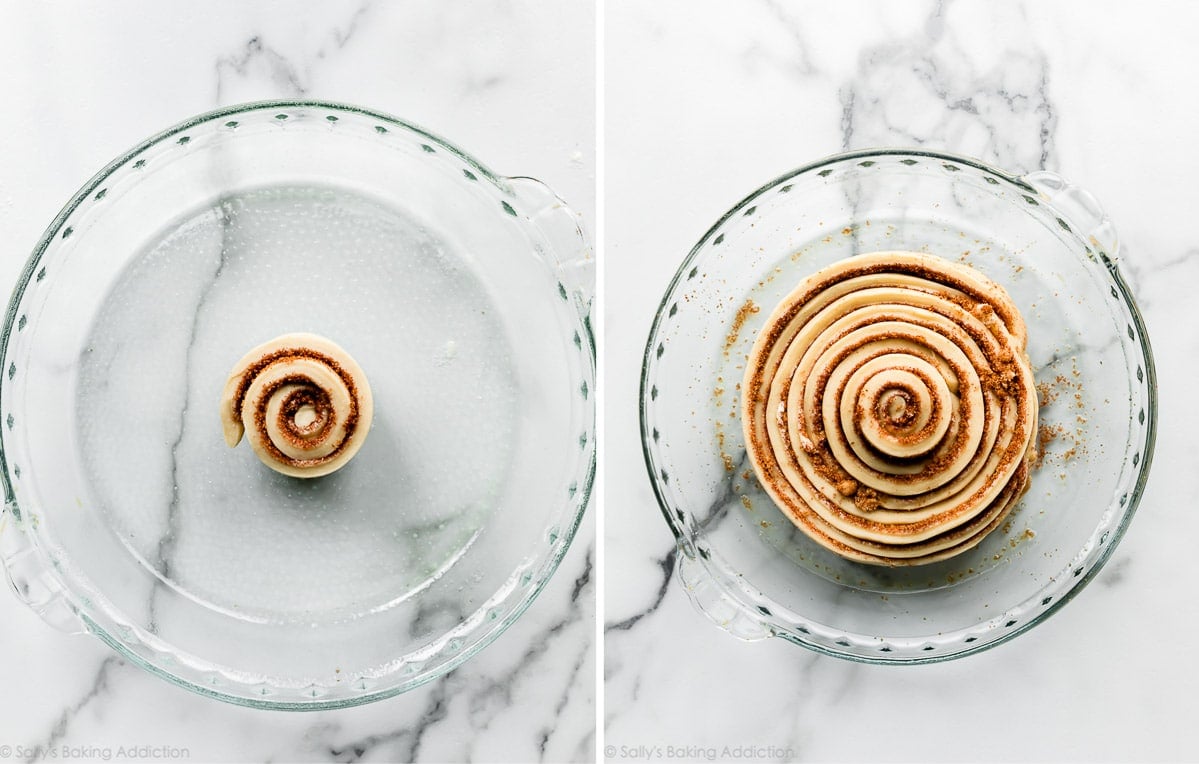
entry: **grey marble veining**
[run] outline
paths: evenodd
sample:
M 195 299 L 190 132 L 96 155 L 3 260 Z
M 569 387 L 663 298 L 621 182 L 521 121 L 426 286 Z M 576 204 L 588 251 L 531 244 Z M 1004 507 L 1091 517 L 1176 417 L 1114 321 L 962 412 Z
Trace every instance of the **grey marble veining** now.
M 184 438 L 188 411 L 192 404 L 190 397 L 190 387 L 185 380 L 192 380 L 197 331 L 207 297 L 225 267 L 226 244 L 229 216 L 224 204 L 219 204 L 217 209 L 221 211 L 220 234 L 214 243 L 215 255 L 210 259 L 216 264 L 202 282 L 196 302 L 186 311 L 192 318 L 187 330 L 187 338 L 184 344 L 185 359 L 182 369 L 183 384 L 177 385 L 183 392 L 183 401 L 180 407 L 177 433 L 170 442 L 169 472 L 166 476 L 165 484 L 170 487 L 170 499 L 167 504 L 164 521 L 151 562 L 157 572 L 164 579 L 170 579 L 173 553 L 178 542 L 180 530 L 179 517 L 180 488 L 179 467 L 179 450 Z M 156 607 L 158 595 L 163 584 L 160 579 L 155 579 L 150 595 L 147 624 L 149 632 L 157 634 L 158 630 Z
M 0 90 L 9 104 L 0 150 L 0 232 L 11 245 L 0 261 L 0 279 L 12 284 L 43 228 L 83 181 L 110 159 L 147 136 L 192 114 L 247 100 L 301 97 L 361 104 L 400 116 L 445 136 L 491 164 L 497 173 L 529 175 L 546 181 L 592 224 L 594 205 L 593 6 L 536 2 L 467 9 L 426 1 L 407 3 L 194 3 L 159 9 L 130 3 L 88 8 L 60 2 L 0 8 Z M 0 635 L 6 700 L 0 702 L 0 742 L 15 759 L 46 759 L 48 749 L 95 758 L 124 746 L 156 746 L 186 752 L 185 761 L 592 760 L 595 748 L 594 507 L 552 581 L 520 620 L 483 652 L 447 676 L 397 698 L 346 711 L 299 714 L 254 711 L 214 702 L 171 686 L 124 661 L 92 637 L 65 637 L 42 623 L 13 597 L 0 597 L 6 627 Z M 168 566 L 178 553 L 170 518 L 175 495 L 168 489 L 162 502 L 164 526 L 158 552 Z M 176 448 L 186 447 L 186 432 L 178 432 Z
M 1162 581 L 1184 582 L 1197 568 L 1183 541 L 1199 524 L 1175 497 L 1192 495 L 1197 486 L 1186 437 L 1199 422 L 1184 401 L 1199 334 L 1180 321 L 1199 275 L 1193 235 L 1184 224 L 1195 197 L 1189 177 L 1199 158 L 1185 127 L 1199 118 L 1199 100 L 1186 82 L 1198 59 L 1183 30 L 1199 21 L 1196 8 L 1176 1 L 1132 8 L 1114 3 L 853 2 L 829 4 L 759 1 L 737 4 L 608 2 L 606 14 L 607 279 L 606 328 L 607 452 L 604 746 L 609 761 L 668 757 L 667 747 L 718 760 L 725 746 L 765 746 L 768 758 L 812 761 L 1176 760 L 1190 757 L 1185 718 L 1187 683 L 1199 667 L 1188 652 L 1165 648 L 1195 628 L 1199 614 Z M 836 151 L 879 146 L 916 146 L 974 156 L 1017 174 L 1052 169 L 1097 195 L 1121 235 L 1120 266 L 1138 296 L 1157 358 L 1162 417 L 1150 485 L 1127 535 L 1096 581 L 1059 613 L 1009 644 L 959 661 L 919 667 L 873 667 L 821 656 L 778 640 L 740 643 L 694 610 L 673 574 L 675 552 L 641 462 L 636 412 L 641 354 L 657 303 L 683 256 L 720 214 L 767 179 Z
M 894 39 L 863 48 L 857 73 L 838 89 L 843 111 L 841 123 L 843 149 L 885 145 L 952 145 L 956 151 L 984 159 L 1006 169 L 1025 171 L 1056 166 L 1053 147 L 1056 117 L 1050 95 L 1047 53 L 1022 34 L 1024 8 L 1014 3 L 993 10 L 991 42 L 1002 47 L 1002 65 L 987 67 L 986 52 L 979 53 L 957 33 L 955 22 L 967 9 L 950 19 L 949 14 L 957 9 L 939 2 L 930 9 L 921 28 Z

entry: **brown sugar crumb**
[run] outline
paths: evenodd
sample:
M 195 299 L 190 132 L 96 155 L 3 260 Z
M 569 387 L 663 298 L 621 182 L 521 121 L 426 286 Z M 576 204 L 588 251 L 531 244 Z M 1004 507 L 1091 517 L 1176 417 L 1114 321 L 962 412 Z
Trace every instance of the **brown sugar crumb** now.
M 863 512 L 872 512 L 878 509 L 880 502 L 878 492 L 874 489 L 867 487 L 862 487 L 855 491 L 854 498 L 854 503 L 856 508 Z
M 1042 424 L 1038 429 L 1038 447 L 1042 449 L 1063 433 L 1064 429 L 1061 424 L 1052 425 L 1046 424 Z
M 1081 382 L 1076 382 L 1063 374 L 1059 374 L 1051 381 L 1038 383 L 1036 387 L 1042 407 L 1053 403 L 1065 392 L 1069 390 L 1075 392 L 1076 404 L 1081 398 Z
M 749 316 L 760 312 L 760 307 L 754 303 L 752 299 L 749 299 L 739 308 L 734 317 L 733 323 L 727 336 L 724 348 L 726 352 L 732 348 L 737 342 L 739 338 L 739 334 Z
M 1060 388 L 1052 383 L 1048 382 L 1041 382 L 1036 385 L 1039 400 L 1042 406 L 1047 406 L 1053 403 L 1060 394 Z M 1059 380 L 1063 378 L 1059 377 Z
M 726 472 L 732 473 L 735 469 L 735 465 L 733 459 L 730 455 L 726 453 L 722 453 L 721 456 Z
M 744 495 L 740 495 L 740 500 L 744 507 L 748 510 L 752 511 L 752 505 L 751 501 L 748 496 Z
M 854 496 L 858 489 L 858 483 L 851 479 L 847 479 L 838 483 L 836 487 L 839 493 L 847 497 Z
M 1036 454 L 1033 464 L 1034 469 L 1039 468 L 1044 462 L 1046 455 L 1048 445 L 1065 433 L 1062 424 L 1051 425 L 1047 424 L 1041 424 L 1038 428 Z
M 1015 549 L 1020 545 L 1035 537 L 1036 533 L 1030 528 L 1025 527 L 1022 531 L 1008 539 L 1008 548 Z

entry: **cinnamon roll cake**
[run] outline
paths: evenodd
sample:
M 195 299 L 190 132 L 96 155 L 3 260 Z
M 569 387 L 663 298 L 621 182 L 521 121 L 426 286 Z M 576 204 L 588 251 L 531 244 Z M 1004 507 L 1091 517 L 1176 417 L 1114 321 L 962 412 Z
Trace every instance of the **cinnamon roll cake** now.
M 973 547 L 1002 522 L 1028 487 L 1037 427 L 1038 401 L 1026 347 L 1026 327 L 1005 289 L 971 267 L 919 252 L 878 252 L 842 260 L 804 279 L 770 314 L 750 353 L 742 385 L 742 419 L 749 457 L 762 485 L 787 517 L 817 543 L 847 558 L 876 565 L 917 565 L 946 559 Z

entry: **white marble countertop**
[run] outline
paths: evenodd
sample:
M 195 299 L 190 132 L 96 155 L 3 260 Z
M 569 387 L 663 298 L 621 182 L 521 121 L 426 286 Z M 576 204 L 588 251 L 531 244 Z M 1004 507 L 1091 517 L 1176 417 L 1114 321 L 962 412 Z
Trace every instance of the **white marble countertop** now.
M 1190 38 L 1199 21 L 1199 7 L 1189 3 L 879 2 L 816 3 L 610 0 L 606 14 L 606 521 L 604 743 L 610 761 L 654 758 L 720 758 L 724 746 L 764 747 L 766 757 L 814 761 L 1097 761 L 1194 759 L 1191 686 L 1199 671 L 1199 658 L 1187 643 L 1199 623 L 1199 613 L 1186 589 L 1199 573 L 1199 560 L 1185 549 L 1199 522 L 1191 507 L 1197 489 L 1194 450 L 1187 441 L 1199 421 L 1187 400 L 1199 331 L 1186 317 L 1199 279 L 1199 246 L 1188 222 L 1194 215 L 1199 99 L 1192 81 L 1199 55 Z M 638 437 L 637 400 L 641 353 L 659 298 L 684 255 L 717 218 L 754 188 L 788 170 L 837 151 L 881 145 L 922 146 L 969 154 L 1014 171 L 1055 170 L 1098 196 L 1122 235 L 1122 263 L 1145 315 L 1160 375 L 1160 427 L 1151 480 L 1131 529 L 1098 578 L 1060 613 L 1005 646 L 958 661 L 917 667 L 877 667 L 825 657 L 777 640 L 745 644 L 716 628 L 694 609 L 670 572 L 672 542 L 646 478 Z
M 5 104 L 0 139 L 0 284 L 11 285 L 46 225 L 77 188 L 108 161 L 156 131 L 218 106 L 251 100 L 304 97 L 361 104 L 408 119 L 463 146 L 500 173 L 540 177 L 581 212 L 590 227 L 594 220 L 594 7 L 590 2 L 564 3 L 535 0 L 501 4 L 448 5 L 432 0 L 409 2 L 293 2 L 152 4 L 123 1 L 98 5 L 58 2 L 0 4 L 0 100 Z M 158 747 L 169 759 L 199 761 L 592 760 L 595 740 L 594 506 L 555 578 L 520 621 L 481 654 L 441 680 L 391 700 L 345 711 L 310 713 L 265 712 L 231 706 L 187 693 L 128 664 L 94 638 L 64 636 L 44 624 L 12 596 L 0 595 L 0 759 L 45 759 L 115 759 L 118 747 Z

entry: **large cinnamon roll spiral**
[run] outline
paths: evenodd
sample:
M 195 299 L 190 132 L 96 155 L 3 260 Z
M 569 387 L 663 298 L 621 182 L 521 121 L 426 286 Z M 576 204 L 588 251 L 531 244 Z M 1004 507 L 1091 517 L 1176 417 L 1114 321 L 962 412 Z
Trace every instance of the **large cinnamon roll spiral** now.
M 225 440 L 230 447 L 236 446 L 246 432 L 251 446 L 263 463 L 282 474 L 303 478 L 323 476 L 340 469 L 355 455 L 367 436 L 373 413 L 372 393 L 361 368 L 340 346 L 315 334 L 295 333 L 281 336 L 251 350 L 236 364 L 227 381 L 220 404 Z
M 1005 290 L 972 268 L 922 253 L 881 252 L 845 259 L 803 280 L 772 312 L 751 350 L 742 385 L 742 415 L 748 453 L 762 485 L 794 524 L 821 545 L 853 560 L 882 565 L 917 565 L 945 559 L 975 546 L 998 525 L 1027 489 L 1037 426 L 1038 403 L 1026 348 L 1026 326 Z

